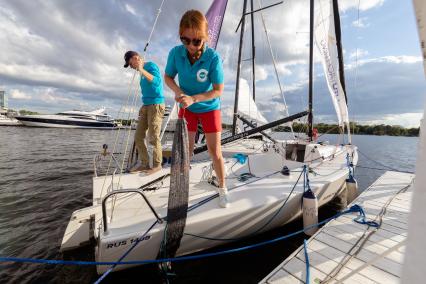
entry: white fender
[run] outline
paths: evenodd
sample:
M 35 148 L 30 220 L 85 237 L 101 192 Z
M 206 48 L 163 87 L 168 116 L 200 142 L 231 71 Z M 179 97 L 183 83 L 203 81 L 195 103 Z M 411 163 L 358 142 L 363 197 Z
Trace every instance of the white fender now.
M 318 223 L 318 201 L 314 193 L 309 189 L 310 190 L 305 191 L 303 195 L 303 223 L 304 229 Z M 318 230 L 318 226 L 314 226 L 304 231 L 305 234 L 311 236 Z

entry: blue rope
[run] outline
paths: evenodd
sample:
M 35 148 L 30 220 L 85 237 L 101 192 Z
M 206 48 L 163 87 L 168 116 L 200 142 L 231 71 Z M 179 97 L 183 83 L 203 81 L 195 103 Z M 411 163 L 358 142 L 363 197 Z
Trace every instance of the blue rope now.
M 352 161 L 350 161 L 350 157 L 348 152 L 346 158 L 348 170 L 349 171 L 348 176 L 348 180 L 350 181 L 354 181 L 354 169 Z
M 357 207 L 356 210 L 361 214 L 353 220 L 356 221 L 354 222 L 361 224 L 376 228 L 379 228 L 380 226 L 377 222 L 373 221 L 368 221 L 366 220 L 366 216 L 364 211 L 362 207 L 356 204 L 351 207 Z
M 326 223 L 345 214 L 353 213 L 357 212 L 361 214 L 364 212 L 359 205 L 353 205 L 348 209 L 322 221 L 316 224 L 307 227 L 298 231 L 270 240 L 265 241 L 255 244 L 227 250 L 209 253 L 171 258 L 156 259 L 136 261 L 126 261 L 106 262 L 84 261 L 76 261 L 56 260 L 27 258 L 7 257 L 0 257 L 0 262 L 34 263 L 41 264 L 71 265 L 77 265 L 81 266 L 90 265 L 136 265 L 169 262 L 178 262 L 205 258 L 210 257 L 238 252 L 259 247 L 287 239 L 304 232 L 306 230 Z
M 203 236 L 190 233 L 183 233 L 186 235 L 194 237 L 208 240 L 219 241 L 237 241 L 246 239 L 257 233 L 261 231 L 269 225 L 276 217 L 282 210 L 285 206 L 290 197 L 298 184 L 301 177 L 303 173 L 303 171 L 301 171 L 299 176 L 293 187 L 288 195 L 286 199 L 280 207 L 268 221 L 263 225 L 255 231 L 248 236 L 240 238 L 216 238 Z
M 236 159 L 238 163 L 243 164 L 245 163 L 248 157 L 249 156 L 241 153 L 238 153 L 234 155 L 231 157 Z
M 189 212 L 211 201 L 217 198 L 220 195 L 217 193 L 214 194 L 192 205 L 188 208 L 188 212 Z M 228 191 L 231 191 L 238 188 L 261 180 L 265 178 L 267 178 L 280 172 L 281 171 L 277 171 L 273 172 L 264 176 L 260 177 L 257 178 L 242 184 L 240 184 L 228 189 Z
M 305 256 L 306 272 L 306 279 L 305 283 L 308 284 L 310 283 L 310 266 L 308 254 L 307 249 L 307 243 L 305 238 L 304 241 L 304 252 Z
M 305 165 L 303 166 L 304 178 L 304 191 L 306 191 L 311 190 L 309 180 L 309 169 L 307 165 Z

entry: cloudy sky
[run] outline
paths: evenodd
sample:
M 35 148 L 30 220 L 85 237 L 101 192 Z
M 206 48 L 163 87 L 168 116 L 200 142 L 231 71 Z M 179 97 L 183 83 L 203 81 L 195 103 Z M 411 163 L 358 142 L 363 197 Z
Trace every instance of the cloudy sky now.
M 161 1 L 155 0 L 100 0 L 96 1 L 0 0 L 0 89 L 4 89 L 9 96 L 9 108 L 30 110 L 46 113 L 75 109 L 91 110 L 104 106 L 114 116 L 126 100 L 131 88 L 132 71 L 123 69 L 123 53 L 129 49 L 141 51 L 146 43 Z M 351 119 L 363 123 L 383 123 L 418 127 L 425 101 L 426 88 L 413 10 L 411 1 L 391 0 L 340 0 L 340 4 L 347 92 Z M 286 0 L 283 4 L 264 11 L 265 20 L 290 113 L 295 113 L 307 108 L 309 0 Z M 256 72 L 256 94 L 258 107 L 269 120 L 283 116 L 283 104 L 271 63 L 269 50 L 259 13 L 255 18 Z M 179 0 L 166 0 L 146 54 L 147 60 L 155 61 L 163 71 L 169 49 L 179 43 L 177 31 L 180 17 L 188 9 L 207 11 L 211 1 Z M 230 0 L 223 25 L 218 50 L 224 60 L 225 74 L 225 90 L 222 100 L 222 107 L 225 115 L 230 116 L 233 102 L 239 34 L 235 33 L 242 9 L 242 1 Z M 314 99 L 315 121 L 332 122 L 336 119 L 318 57 L 315 64 Z M 251 64 L 247 61 L 242 64 L 244 79 L 251 81 Z M 249 51 L 250 38 L 247 30 L 243 59 L 251 58 Z M 261 0 L 263 7 L 278 1 Z M 167 90 L 166 95 L 170 103 L 172 95 Z M 259 8 L 259 1 L 255 0 L 255 9 Z

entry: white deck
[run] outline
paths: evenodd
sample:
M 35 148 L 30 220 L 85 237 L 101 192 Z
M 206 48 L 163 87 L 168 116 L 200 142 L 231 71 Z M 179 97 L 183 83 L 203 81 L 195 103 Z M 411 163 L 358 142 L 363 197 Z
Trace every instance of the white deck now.
M 361 205 L 367 216 L 368 220 L 379 220 L 379 216 L 382 211 L 382 225 L 378 230 L 352 221 L 359 213 L 343 215 L 329 222 L 307 241 L 307 247 L 310 266 L 310 283 L 400 283 L 405 247 L 405 240 L 407 236 L 407 222 L 411 202 L 413 174 L 387 172 L 351 203 Z M 282 263 L 259 283 L 305 283 L 306 277 L 306 267 L 303 244 Z

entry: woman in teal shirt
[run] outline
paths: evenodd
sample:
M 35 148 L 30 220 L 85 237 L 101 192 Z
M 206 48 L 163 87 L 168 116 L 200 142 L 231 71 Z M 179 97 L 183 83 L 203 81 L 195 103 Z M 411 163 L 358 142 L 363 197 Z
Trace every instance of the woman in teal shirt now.
M 219 183 L 219 205 L 222 207 L 229 207 L 228 196 L 228 192 L 225 183 L 225 177 L 224 162 L 221 149 L 221 138 L 222 126 L 220 106 L 220 101 L 219 97 L 222 95 L 224 86 L 222 61 L 218 53 L 214 49 L 207 47 L 208 33 L 208 24 L 204 15 L 199 11 L 193 10 L 189 10 L 181 18 L 179 30 L 180 38 L 183 44 L 175 47 L 171 50 L 169 54 L 165 71 L 165 83 L 175 94 L 175 100 L 179 103 L 181 108 L 179 112 L 180 117 L 185 117 L 187 124 L 189 135 L 189 149 L 191 154 L 193 152 L 198 121 L 200 121 L 204 131 L 206 138 L 207 145 Z M 179 85 L 175 82 L 175 77 L 178 73 Z

